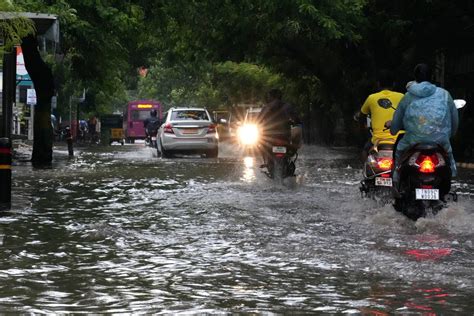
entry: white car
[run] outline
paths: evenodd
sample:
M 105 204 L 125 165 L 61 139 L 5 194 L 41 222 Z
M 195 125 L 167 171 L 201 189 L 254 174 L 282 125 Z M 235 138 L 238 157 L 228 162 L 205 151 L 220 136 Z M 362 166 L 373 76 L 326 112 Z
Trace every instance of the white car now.
M 164 121 L 158 131 L 158 141 L 157 148 L 162 157 L 170 157 L 173 153 L 192 154 L 204 154 L 209 158 L 214 158 L 218 156 L 218 139 L 217 126 L 212 120 L 207 110 L 203 108 L 180 108 L 170 108 L 164 115 Z

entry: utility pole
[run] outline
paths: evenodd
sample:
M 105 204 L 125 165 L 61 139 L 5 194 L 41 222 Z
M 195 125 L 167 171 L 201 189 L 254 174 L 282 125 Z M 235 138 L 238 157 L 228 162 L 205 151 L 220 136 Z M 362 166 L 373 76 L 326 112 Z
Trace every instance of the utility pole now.
M 9 207 L 11 200 L 11 170 L 12 148 L 11 140 L 12 128 L 12 110 L 16 95 L 16 51 L 12 52 L 5 52 L 3 60 L 3 73 L 2 118 L 2 125 L 0 139 L 0 206 L 5 207 L 3 206 Z
M 3 87 L 2 110 L 2 127 L 0 136 L 8 138 L 11 138 L 12 120 L 12 115 L 13 103 L 15 102 L 16 92 L 16 52 L 5 52 L 3 60 Z

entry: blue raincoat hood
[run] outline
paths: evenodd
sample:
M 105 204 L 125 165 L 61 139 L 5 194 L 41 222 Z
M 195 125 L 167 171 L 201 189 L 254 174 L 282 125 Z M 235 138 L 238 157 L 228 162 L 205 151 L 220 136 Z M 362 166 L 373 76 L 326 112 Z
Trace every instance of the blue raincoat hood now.
M 433 84 L 429 82 L 425 81 L 424 81 L 420 83 L 415 83 L 408 87 L 408 92 L 418 97 L 423 98 L 433 95 L 436 91 L 437 87 Z

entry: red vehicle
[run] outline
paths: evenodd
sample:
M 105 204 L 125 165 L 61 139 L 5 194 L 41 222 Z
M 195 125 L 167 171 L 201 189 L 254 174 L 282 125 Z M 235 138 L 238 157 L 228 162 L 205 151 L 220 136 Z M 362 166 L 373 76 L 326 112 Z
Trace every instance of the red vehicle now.
M 157 111 L 158 115 L 157 115 L 160 120 L 162 119 L 162 108 L 161 104 L 157 101 L 151 100 L 137 100 L 128 102 L 128 104 L 124 114 L 124 128 L 126 141 L 133 144 L 136 139 L 145 139 L 146 137 L 144 125 L 144 120 L 150 117 L 150 112 L 153 108 Z

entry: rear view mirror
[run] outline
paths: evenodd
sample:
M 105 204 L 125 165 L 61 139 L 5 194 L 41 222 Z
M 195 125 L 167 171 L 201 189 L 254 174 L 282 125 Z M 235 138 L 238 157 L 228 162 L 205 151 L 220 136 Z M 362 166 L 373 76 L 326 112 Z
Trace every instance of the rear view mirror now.
M 457 109 L 459 109 L 463 108 L 466 104 L 466 100 L 460 99 L 455 99 L 454 102 Z

